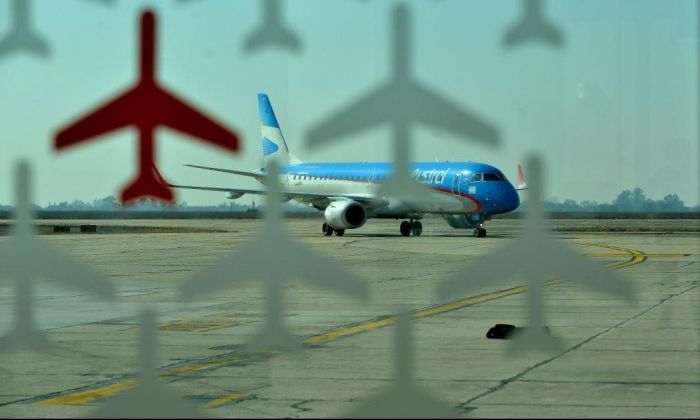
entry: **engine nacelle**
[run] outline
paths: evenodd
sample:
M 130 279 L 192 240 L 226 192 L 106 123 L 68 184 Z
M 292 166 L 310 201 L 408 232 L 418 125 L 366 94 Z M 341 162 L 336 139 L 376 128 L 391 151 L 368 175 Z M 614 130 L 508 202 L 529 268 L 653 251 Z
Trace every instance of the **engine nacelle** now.
M 357 202 L 349 200 L 333 201 L 326 207 L 324 213 L 325 219 L 328 225 L 335 229 L 353 229 L 361 227 L 366 222 L 367 214 L 363 205 Z
M 477 227 L 482 220 L 480 214 L 461 214 L 459 215 L 447 215 L 443 216 L 447 222 L 452 228 L 461 229 L 466 229 L 473 228 Z

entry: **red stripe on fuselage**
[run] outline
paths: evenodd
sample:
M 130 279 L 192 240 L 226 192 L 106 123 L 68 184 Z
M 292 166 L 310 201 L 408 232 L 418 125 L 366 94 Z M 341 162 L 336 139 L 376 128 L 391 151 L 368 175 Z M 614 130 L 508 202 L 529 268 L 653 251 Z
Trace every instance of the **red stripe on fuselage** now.
M 469 195 L 457 192 L 444 188 L 432 186 L 428 186 L 433 190 L 445 193 L 454 196 L 458 197 L 465 198 L 473 202 L 477 206 L 475 213 L 480 213 L 482 209 L 481 203 L 475 198 Z M 344 181 L 364 183 L 381 184 L 380 182 L 376 182 L 368 180 L 358 179 L 344 179 L 330 178 L 330 177 L 326 180 Z M 315 175 L 300 175 L 303 176 L 307 176 L 320 177 Z
M 465 198 L 471 201 L 477 206 L 476 213 L 480 213 L 482 209 L 481 203 L 475 198 L 466 194 L 463 194 L 458 192 L 454 192 L 445 188 L 435 187 L 431 187 L 432 189 L 451 195 L 459 197 Z

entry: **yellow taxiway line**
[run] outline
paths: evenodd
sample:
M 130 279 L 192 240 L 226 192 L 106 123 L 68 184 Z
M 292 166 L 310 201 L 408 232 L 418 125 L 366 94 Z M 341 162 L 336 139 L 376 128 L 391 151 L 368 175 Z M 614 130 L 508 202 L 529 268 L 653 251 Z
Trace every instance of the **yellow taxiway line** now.
M 97 399 L 107 397 L 136 385 L 137 381 L 133 379 L 128 379 L 123 381 L 97 387 L 89 390 L 74 392 L 41 400 L 38 404 L 49 405 L 62 405 L 66 404 L 77 405 L 87 404 Z M 396 317 L 392 315 L 369 320 L 311 336 L 304 340 L 305 345 L 318 345 L 353 335 L 378 329 L 394 324 Z M 418 319 L 437 315 L 485 302 L 522 293 L 528 289 L 524 286 L 512 288 L 458 300 L 413 312 L 413 317 Z M 196 362 L 189 365 L 169 369 L 158 373 L 162 377 L 179 377 L 216 367 L 228 365 L 248 359 L 254 355 L 235 355 Z M 594 254 L 600 257 L 614 257 L 627 256 L 632 258 L 626 261 L 609 265 L 611 271 L 638 264 L 645 261 L 649 256 L 683 256 L 689 254 L 646 254 L 640 251 L 616 246 L 600 244 L 587 244 L 592 246 L 596 246 L 622 252 L 607 254 Z M 220 406 L 244 397 L 245 392 L 233 392 L 225 396 L 211 401 L 204 406 L 212 408 Z M 561 279 L 553 279 L 544 284 L 549 286 L 561 283 Z M 262 354 L 269 357 L 274 352 L 266 352 Z

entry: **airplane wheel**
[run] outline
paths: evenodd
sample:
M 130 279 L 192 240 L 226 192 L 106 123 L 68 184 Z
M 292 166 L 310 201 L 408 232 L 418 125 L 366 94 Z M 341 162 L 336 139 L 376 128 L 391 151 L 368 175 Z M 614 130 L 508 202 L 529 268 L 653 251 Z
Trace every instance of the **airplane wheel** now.
M 486 229 L 484 228 L 479 228 L 478 231 L 478 237 L 486 237 Z
M 473 236 L 475 237 L 479 237 L 480 235 L 480 228 L 475 228 L 473 231 Z
M 422 223 L 418 221 L 415 221 L 412 225 L 411 231 L 412 231 L 413 236 L 420 236 L 422 233 Z
M 336 236 L 343 236 L 345 232 L 345 229 L 336 229 L 335 232 Z
M 411 224 L 407 221 L 403 221 L 400 225 L 400 232 L 402 236 L 409 236 L 411 232 Z
M 322 227 L 322 231 L 324 235 L 325 236 L 331 236 L 333 233 L 334 229 L 326 223 L 323 223 Z

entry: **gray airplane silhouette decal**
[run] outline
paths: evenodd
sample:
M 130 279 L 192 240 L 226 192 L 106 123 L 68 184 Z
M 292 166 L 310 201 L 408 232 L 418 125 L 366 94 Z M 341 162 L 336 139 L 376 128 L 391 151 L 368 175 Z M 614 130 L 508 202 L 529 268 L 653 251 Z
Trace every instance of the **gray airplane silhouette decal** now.
M 32 223 L 30 193 L 30 169 L 28 163 L 21 162 L 16 166 L 15 179 L 16 206 L 15 211 L 15 222 L 12 230 L 14 235 L 8 239 L 0 242 L 0 278 L 14 277 L 17 290 L 16 295 L 16 316 L 14 328 L 8 335 L 0 338 L 0 351 L 4 351 L 24 349 L 38 351 L 47 351 L 54 347 L 41 331 L 37 329 L 33 320 L 33 305 L 32 282 L 35 278 L 47 278 L 68 287 L 89 292 L 110 300 L 113 298 L 113 286 L 91 267 L 77 262 L 35 237 Z
M 440 128 L 453 134 L 491 146 L 496 146 L 499 142 L 499 134 L 495 126 L 470 112 L 463 111 L 460 106 L 451 102 L 427 88 L 415 80 L 411 63 L 412 45 L 409 38 L 411 33 L 409 10 L 405 4 L 400 4 L 395 7 L 393 14 L 393 50 L 390 80 L 315 126 L 308 133 L 308 146 L 316 146 L 337 141 L 340 137 L 388 122 L 393 128 L 395 173 L 380 187 L 379 194 L 398 198 L 408 202 L 424 200 L 428 188 L 415 182 L 410 176 L 409 170 L 410 152 L 410 128 L 413 122 Z
M 529 42 L 539 42 L 547 44 L 554 47 L 560 47 L 563 42 L 563 38 L 558 28 L 554 25 L 546 20 L 543 14 L 543 0 L 522 0 L 523 13 L 521 19 L 508 29 L 503 41 L 506 48 L 514 47 Z
M 12 15 L 10 32 L 0 40 L 0 56 L 4 55 L 8 55 L 14 52 L 25 51 L 41 56 L 47 56 L 49 53 L 49 49 L 45 40 L 40 37 L 32 28 L 30 17 L 31 0 L 12 0 Z
M 344 417 L 351 418 L 457 418 L 457 413 L 448 406 L 433 397 L 418 385 L 413 375 L 415 371 L 413 349 L 413 343 L 411 327 L 411 314 L 402 309 L 396 317 L 395 350 L 395 374 L 394 383 L 370 401 Z
M 275 46 L 294 51 L 300 51 L 301 45 L 298 36 L 291 30 L 285 26 L 280 15 L 280 0 L 260 0 L 262 3 L 262 11 L 263 18 L 260 25 L 246 38 L 245 45 L 246 51 L 253 52 L 259 49 Z
M 250 349 L 254 351 L 275 348 L 286 350 L 293 350 L 301 348 L 301 339 L 293 336 L 284 324 L 282 317 L 283 311 L 282 290 L 285 279 L 296 277 L 306 281 L 319 288 L 338 291 L 355 298 L 368 298 L 368 288 L 360 278 L 341 267 L 327 257 L 312 250 L 302 243 L 290 238 L 286 233 L 282 222 L 281 197 L 279 182 L 279 165 L 272 161 L 268 166 L 266 175 L 267 191 L 266 219 L 265 226 L 260 236 L 245 244 L 239 249 L 230 252 L 218 261 L 187 279 L 181 287 L 182 297 L 194 298 L 205 293 L 212 293 L 244 282 L 260 279 L 264 281 L 266 304 L 266 318 L 262 329 L 249 345 Z
M 450 298 L 485 287 L 490 287 L 514 278 L 522 278 L 527 283 L 529 324 L 525 331 L 517 334 L 516 339 L 511 342 L 510 351 L 533 350 L 556 351 L 561 350 L 563 344 L 546 331 L 543 313 L 543 285 L 546 281 L 561 277 L 566 281 L 620 298 L 630 301 L 635 297 L 632 285 L 619 274 L 609 271 L 577 253 L 574 248 L 562 241 L 555 239 L 548 234 L 544 223 L 542 163 L 538 157 L 532 156 L 526 161 L 529 170 L 527 216 L 523 232 L 519 238 L 496 249 L 487 255 L 468 265 L 438 286 L 437 292 L 440 299 Z
M 140 345 L 139 353 L 140 359 L 139 383 L 134 387 L 108 400 L 89 417 L 102 418 L 202 418 L 207 416 L 186 401 L 178 398 L 162 384 L 157 381 L 156 375 L 157 347 L 155 338 L 154 315 L 151 309 L 144 309 L 141 314 Z

